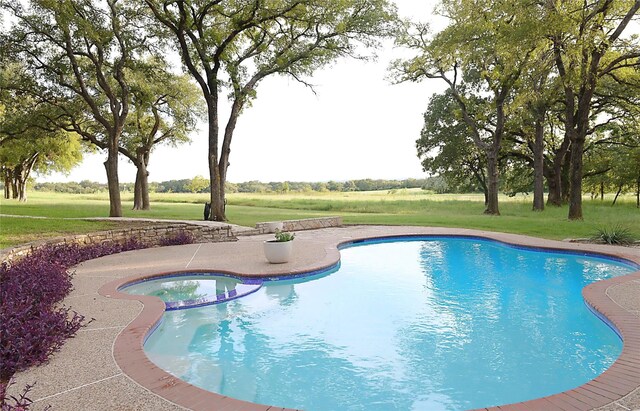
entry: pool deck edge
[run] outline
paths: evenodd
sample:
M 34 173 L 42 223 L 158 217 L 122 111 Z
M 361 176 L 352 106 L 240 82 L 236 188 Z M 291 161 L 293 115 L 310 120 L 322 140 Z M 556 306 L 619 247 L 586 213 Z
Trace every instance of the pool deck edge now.
M 178 246 L 135 251 L 83 263 L 78 269 L 78 294 L 65 303 L 74 308 L 73 298 L 81 299 L 93 293 L 113 312 L 118 302 L 131 302 L 131 306 L 114 328 L 122 328 L 111 340 L 111 356 L 119 371 L 147 394 L 155 396 L 164 409 L 275 411 L 286 409 L 242 401 L 206 391 L 185 382 L 159 368 L 148 359 L 143 350 L 144 340 L 160 320 L 164 311 L 164 304 L 159 298 L 129 295 L 118 291 L 121 286 L 136 279 L 147 278 L 167 273 L 208 270 L 241 276 L 258 277 L 286 276 L 326 268 L 339 262 L 339 246 L 343 244 L 365 239 L 413 235 L 458 235 L 485 238 L 519 246 L 602 254 L 631 261 L 640 264 L 640 249 L 561 242 L 519 235 L 474 230 L 427 227 L 351 226 L 299 232 L 296 238 L 296 256 L 291 263 L 276 265 L 267 264 L 261 253 L 261 243 L 270 236 L 248 236 L 235 243 L 210 243 L 204 247 Z M 583 297 L 590 306 L 606 318 L 622 334 L 623 352 L 610 368 L 593 380 L 572 390 L 530 401 L 487 408 L 491 410 L 587 410 L 607 406 L 607 410 L 626 409 L 619 402 L 632 393 L 640 392 L 640 310 L 626 308 L 609 295 L 610 289 L 627 284 L 640 284 L 640 270 L 628 275 L 593 283 L 583 289 Z M 66 389 L 47 386 L 35 396 L 36 404 L 44 405 L 47 399 L 61 396 L 73 391 L 84 389 L 82 385 L 77 388 Z M 105 309 L 96 330 L 107 329 L 109 310 Z M 630 299 L 640 301 L 640 294 L 631 289 Z M 27 372 L 38 379 L 38 369 L 50 367 L 46 365 Z M 142 405 L 131 409 L 159 409 Z M 637 404 L 633 398 L 632 408 L 640 407 L 640 395 Z M 86 377 L 97 384 L 101 381 L 96 377 Z M 113 404 L 127 403 L 125 399 L 115 400 Z M 60 367 L 60 363 L 52 361 L 53 366 Z M 169 259 L 166 254 L 172 254 L 176 259 Z M 109 395 L 119 395 L 117 389 Z

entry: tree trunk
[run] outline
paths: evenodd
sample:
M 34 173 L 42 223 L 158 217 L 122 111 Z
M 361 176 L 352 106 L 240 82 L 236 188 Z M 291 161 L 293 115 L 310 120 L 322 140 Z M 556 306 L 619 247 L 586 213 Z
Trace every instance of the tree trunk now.
M 24 185 L 25 181 L 24 176 L 24 163 L 20 163 L 13 169 L 12 176 L 12 182 L 13 198 L 21 202 L 26 201 L 25 192 L 24 193 L 25 188 Z
M 488 181 L 488 195 L 487 202 L 484 214 L 495 215 L 500 215 L 498 204 L 499 182 L 499 176 L 497 154 L 496 150 L 492 149 L 487 155 L 487 169 L 488 173 L 487 177 Z
M 637 181 L 636 198 L 636 204 L 637 208 L 640 208 L 640 176 Z
M 569 201 L 570 195 L 570 173 L 571 153 L 570 149 L 565 155 L 565 159 L 562 166 L 561 171 L 561 195 L 562 203 L 566 205 Z
M 108 151 L 108 155 L 107 159 L 104 163 L 107 175 L 107 180 L 110 204 L 110 210 L 109 217 L 122 217 L 122 209 L 119 185 L 118 168 L 118 152 L 117 145 L 110 144 Z
M 560 173 L 555 166 L 551 168 L 547 181 L 548 183 L 549 194 L 548 192 L 547 205 L 550 206 L 554 206 L 559 207 L 562 205 L 561 182 Z
M 604 182 L 600 182 L 600 200 L 603 201 L 604 199 Z
M 16 179 L 16 183 L 18 192 L 18 197 L 19 201 L 23 202 L 27 202 L 26 185 L 29 178 L 30 174 L 34 167 L 40 154 L 36 152 L 26 159 L 24 159 L 22 163 L 14 169 L 14 178 Z
M 241 93 L 235 97 L 231 110 L 229 118 L 226 125 L 225 130 L 222 148 L 220 155 L 220 160 L 218 165 L 219 185 L 218 203 L 216 207 L 217 212 L 224 218 L 217 221 L 226 221 L 226 210 L 225 189 L 225 185 L 228 166 L 229 166 L 230 146 L 239 115 L 244 101 L 244 95 Z M 212 213 L 214 208 L 212 202 Z
M 566 126 L 570 131 L 571 143 L 570 176 L 569 211 L 568 220 L 583 220 L 582 201 L 583 159 L 584 149 L 589 123 L 589 114 L 591 106 L 591 101 L 595 87 L 595 74 L 590 72 L 590 78 L 583 93 L 579 96 L 578 103 L 577 115 L 569 118 L 573 122 L 566 122 Z
M 132 210 L 141 210 L 142 208 L 142 197 L 140 171 L 139 167 L 136 165 L 137 169 L 135 182 L 134 185 L 134 195 L 133 206 Z
M 489 193 L 486 181 L 485 182 L 483 178 L 481 178 L 481 174 L 479 173 L 474 172 L 474 174 L 478 183 L 482 189 L 484 197 L 484 204 L 485 208 L 486 208 L 489 202 Z
M 212 221 L 226 221 L 226 217 L 224 207 L 224 191 L 223 189 L 224 183 L 221 182 L 221 177 L 219 172 L 217 156 L 215 160 L 211 160 L 211 153 L 210 156 L 210 171 L 211 193 L 210 199 L 211 207 L 211 213 L 209 219 Z
M 563 166 L 566 161 L 566 155 L 570 146 L 570 142 L 569 138 L 566 134 L 560 147 L 555 151 L 552 163 L 552 166 L 549 170 L 548 182 L 549 188 L 549 192 L 546 205 L 560 207 L 563 203 L 563 187 L 565 186 L 563 183 Z
M 17 180 L 16 182 L 15 172 L 14 172 L 11 179 L 11 183 L 12 199 L 17 200 L 19 196 L 18 187 Z
M 619 185 L 617 192 L 615 196 L 611 205 L 612 206 L 614 206 L 616 203 L 617 199 L 622 191 L 623 185 L 621 185 L 623 184 Z
M 214 221 L 227 221 L 226 215 L 225 186 L 227 170 L 229 165 L 230 145 L 237 122 L 244 100 L 244 94 L 241 93 L 236 95 L 232 105 L 231 112 L 225 128 L 223 143 L 219 161 L 217 156 L 218 152 L 217 138 L 212 141 L 212 136 L 218 136 L 219 130 L 217 120 L 214 124 L 211 120 L 213 113 L 217 113 L 215 100 L 210 107 L 209 112 L 210 127 L 209 154 L 211 193 L 211 214 L 210 219 Z
M 534 162 L 534 188 L 533 211 L 544 211 L 544 129 L 542 120 L 538 119 L 535 124 Z
M 143 157 L 142 163 L 144 168 L 143 172 L 141 176 L 142 178 L 141 184 L 142 204 L 143 210 L 150 210 L 149 185 L 148 180 L 149 174 L 148 170 L 149 156 L 149 151 Z
M 6 199 L 10 199 L 11 197 L 12 179 L 12 175 L 11 170 L 7 167 L 3 167 L 2 173 L 3 171 L 4 191 L 4 198 Z
M 26 202 L 27 200 L 26 187 L 26 180 L 22 175 L 17 177 L 18 198 L 19 202 Z
M 148 160 L 148 156 L 145 156 L 144 152 L 138 152 L 136 161 L 134 163 L 137 169 L 136 176 L 134 194 L 134 199 L 133 210 L 150 210 L 150 204 L 148 186 L 148 176 L 149 174 L 147 170 Z
M 211 95 L 210 100 L 207 100 L 209 127 L 209 144 L 208 159 L 210 175 L 210 198 L 211 210 L 209 220 L 214 221 L 226 221 L 226 217 L 224 207 L 224 182 L 220 173 L 218 161 L 218 137 L 219 129 L 217 113 L 217 95 Z
M 569 206 L 569 212 L 568 216 L 569 220 L 583 220 L 582 205 L 582 188 L 583 166 L 583 153 L 585 140 L 583 136 L 578 136 L 572 141 L 571 150 L 570 175 Z

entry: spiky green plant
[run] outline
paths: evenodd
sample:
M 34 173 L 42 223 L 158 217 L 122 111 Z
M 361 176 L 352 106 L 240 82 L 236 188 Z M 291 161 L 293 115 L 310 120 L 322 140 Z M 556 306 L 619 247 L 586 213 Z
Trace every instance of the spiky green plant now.
M 592 240 L 601 242 L 612 245 L 628 245 L 633 243 L 635 239 L 629 229 L 623 226 L 619 225 L 615 225 L 608 227 L 602 227 L 596 230 L 596 233 L 592 236 Z

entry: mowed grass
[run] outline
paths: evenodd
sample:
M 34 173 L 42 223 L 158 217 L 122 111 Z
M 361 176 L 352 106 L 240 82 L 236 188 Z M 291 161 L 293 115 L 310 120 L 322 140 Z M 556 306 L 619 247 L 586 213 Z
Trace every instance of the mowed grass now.
M 420 190 L 393 190 L 387 191 L 336 193 L 298 193 L 276 194 L 234 193 L 228 195 L 227 216 L 231 223 L 253 227 L 256 222 L 307 218 L 340 214 L 346 224 L 377 224 L 461 227 L 523 234 L 554 239 L 589 237 L 599 228 L 619 225 L 628 228 L 636 238 L 640 237 L 640 212 L 631 196 L 622 197 L 615 206 L 611 207 L 611 197 L 603 201 L 584 198 L 584 221 L 568 221 L 566 207 L 548 207 L 542 212 L 531 212 L 531 196 L 501 197 L 501 216 L 488 216 L 483 214 L 483 196 L 475 194 L 454 195 L 448 194 L 433 194 Z M 65 219 L 70 218 L 107 217 L 109 209 L 107 193 L 80 195 L 40 192 L 30 192 L 27 204 L 5 199 L 0 202 L 0 214 L 49 217 L 48 219 L 33 219 L 2 217 L 0 232 L 0 247 L 7 247 L 41 238 L 69 233 L 80 233 L 108 229 L 110 222 Z M 122 194 L 124 217 L 140 217 L 157 219 L 202 220 L 203 204 L 208 198 L 207 194 L 152 193 L 152 209 L 148 211 L 132 211 L 132 194 Z

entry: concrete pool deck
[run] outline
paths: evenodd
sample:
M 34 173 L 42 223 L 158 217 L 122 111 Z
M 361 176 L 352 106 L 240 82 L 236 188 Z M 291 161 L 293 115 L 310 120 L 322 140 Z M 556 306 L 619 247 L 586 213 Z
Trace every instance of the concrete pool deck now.
M 280 275 L 319 269 L 335 264 L 339 259 L 338 244 L 356 239 L 402 235 L 460 235 L 481 236 L 514 244 L 538 247 L 605 253 L 640 263 L 640 249 L 553 241 L 517 235 L 471 230 L 421 227 L 351 226 L 298 232 L 294 245 L 294 260 L 288 264 L 270 265 L 263 257 L 262 242 L 273 235 L 246 236 L 233 243 L 208 243 L 147 249 L 122 253 L 84 262 L 75 268 L 74 289 L 64 303 L 93 321 L 65 344 L 45 365 L 28 370 L 16 376 L 16 383 L 10 392 L 15 394 L 26 384 L 37 382 L 28 396 L 34 401 L 32 410 L 40 410 L 51 404 L 53 410 L 284 410 L 280 408 L 243 402 L 208 392 L 192 386 L 161 370 L 147 359 L 142 348 L 143 339 L 162 314 L 165 304 L 155 297 L 130 296 L 116 291 L 118 285 L 134 279 L 164 273 L 207 270 L 229 272 L 253 276 Z M 600 409 L 605 411 L 640 409 L 640 271 L 629 275 L 593 284 L 582 290 L 586 300 L 609 319 L 622 333 L 624 341 L 623 353 L 612 367 L 594 380 L 571 391 L 527 402 L 499 407 L 514 410 L 551 409 L 574 410 Z

